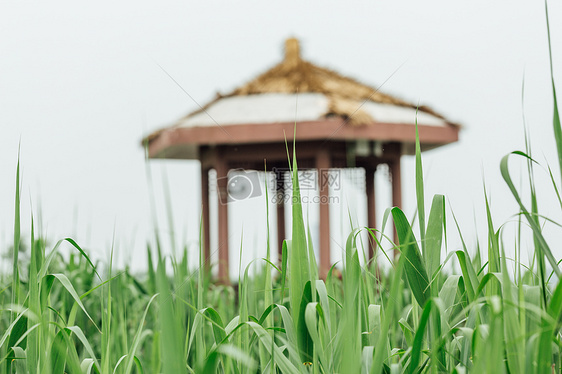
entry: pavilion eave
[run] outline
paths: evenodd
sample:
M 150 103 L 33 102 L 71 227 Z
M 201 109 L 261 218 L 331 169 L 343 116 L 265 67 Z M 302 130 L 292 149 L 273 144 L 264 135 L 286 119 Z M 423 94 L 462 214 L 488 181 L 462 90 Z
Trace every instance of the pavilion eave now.
M 198 150 L 200 146 L 271 143 L 283 143 L 287 141 L 292 142 L 295 130 L 295 123 L 286 122 L 282 123 L 226 125 L 222 126 L 188 127 L 176 127 L 163 130 L 154 138 L 149 141 L 148 150 L 149 158 L 195 159 L 199 158 Z M 350 126 L 340 119 L 327 119 L 319 121 L 296 122 L 296 141 L 315 141 L 322 140 L 327 142 L 340 141 L 356 141 L 361 140 L 387 142 L 398 142 L 404 144 L 403 154 L 413 154 L 413 149 L 408 145 L 415 143 L 416 135 L 415 126 L 411 124 L 381 123 L 377 122 L 360 126 Z M 420 141 L 423 151 L 458 141 L 459 126 L 448 124 L 444 126 L 418 125 Z

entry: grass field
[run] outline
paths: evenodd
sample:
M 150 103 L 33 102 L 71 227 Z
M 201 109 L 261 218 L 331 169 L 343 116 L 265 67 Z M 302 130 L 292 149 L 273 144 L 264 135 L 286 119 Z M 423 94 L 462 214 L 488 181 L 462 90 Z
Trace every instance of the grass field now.
M 146 248 L 148 271 L 141 277 L 126 270 L 98 267 L 74 240 L 66 238 L 49 247 L 31 226 L 31 237 L 28 243 L 20 243 L 20 185 L 19 164 L 16 176 L 13 265 L 11 274 L 0 274 L 0 373 L 403 373 L 562 373 L 562 288 L 560 262 L 550 250 L 559 243 L 548 243 L 542 231 L 545 224 L 561 227 L 539 213 L 534 178 L 535 163 L 529 149 L 508 154 L 500 161 L 499 170 L 519 207 L 519 231 L 533 236 L 533 248 L 504 248 L 501 228 L 494 224 L 487 197 L 482 203 L 486 208 L 488 227 L 486 244 L 465 241 L 457 221 L 445 222 L 445 196 L 435 195 L 428 210 L 425 206 L 420 144 L 416 145 L 417 232 L 399 208 L 387 209 L 382 227 L 393 221 L 400 241 L 394 244 L 374 229 L 360 228 L 348 234 L 341 277 L 331 271 L 325 280 L 319 278 L 309 232 L 303 219 L 295 154 L 292 163 L 293 184 L 292 239 L 286 241 L 281 265 L 270 262 L 268 243 L 263 243 L 268 256 L 254 261 L 240 276 L 237 290 L 213 283 L 200 256 L 199 270 L 189 271 L 187 252 L 172 258 L 163 256 L 160 246 Z M 360 258 L 365 255 L 356 241 L 358 233 L 366 230 L 390 256 L 392 249 L 401 253 L 389 269 Z M 525 161 L 525 197 L 515 187 L 507 164 L 512 157 Z M 554 114 L 552 124 L 562 170 L 562 132 L 553 81 Z M 463 244 L 459 250 L 446 248 L 446 224 L 458 234 Z M 562 209 L 560 194 L 562 175 L 549 174 L 558 199 L 552 203 Z M 74 248 L 68 260 L 58 250 L 65 241 Z M 30 249 L 25 262 L 20 259 L 18 249 L 24 245 Z M 523 263 L 521 253 L 532 252 L 531 264 Z M 455 262 L 458 274 L 443 269 Z M 515 258 L 507 258 L 504 252 L 515 253 Z M 480 248 L 488 260 L 482 262 Z

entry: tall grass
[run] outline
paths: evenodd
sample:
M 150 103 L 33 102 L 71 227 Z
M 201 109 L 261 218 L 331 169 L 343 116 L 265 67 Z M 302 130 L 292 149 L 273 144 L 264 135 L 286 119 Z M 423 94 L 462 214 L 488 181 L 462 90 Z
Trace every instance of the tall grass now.
M 446 238 L 445 199 L 441 194 L 433 197 L 428 216 L 425 211 L 420 144 L 416 141 L 416 190 L 419 233 L 398 207 L 387 210 L 382 229 L 358 229 L 349 234 L 342 257 L 343 269 L 341 279 L 332 268 L 325 279 L 319 279 L 310 233 L 304 221 L 300 203 L 296 152 L 292 159 L 293 198 L 292 215 L 292 238 L 284 243 L 281 265 L 271 263 L 269 241 L 263 244 L 267 258 L 252 263 L 240 274 L 237 294 L 232 287 L 211 282 L 201 246 L 198 270 L 189 272 L 187 249 L 166 258 L 156 237 L 156 253 L 147 245 L 148 267 L 146 275 L 133 275 L 128 268 L 118 271 L 92 263 L 86 252 L 73 239 L 65 238 L 47 250 L 45 238 L 37 237 L 31 217 L 30 263 L 23 264 L 18 257 L 20 242 L 19 162 L 16 173 L 13 274 L 0 276 L 0 373 L 404 373 L 549 373 L 562 372 L 562 287 L 559 264 L 542 232 L 545 219 L 539 214 L 533 167 L 536 163 L 527 147 L 526 152 L 516 151 L 502 158 L 499 170 L 520 209 L 519 234 L 526 229 L 521 220 L 525 220 L 533 236 L 533 262 L 527 267 L 521 260 L 521 248 L 516 248 L 515 273 L 510 275 L 502 233 L 492 220 L 492 207 L 485 196 L 488 262 L 482 265 L 477 241 L 471 247 L 479 251 L 472 257 L 455 216 L 454 221 L 463 248 L 449 251 Z M 375 260 L 361 265 L 358 241 L 360 231 L 367 230 L 380 250 L 400 252 L 390 269 L 379 267 Z M 526 159 L 530 196 L 523 197 L 513 183 L 508 163 L 513 156 Z M 553 124 L 559 155 L 562 161 L 562 133 L 553 80 L 554 115 Z M 387 218 L 392 217 L 400 243 L 382 236 Z M 58 251 L 64 241 L 75 250 L 66 261 Z M 457 274 L 444 271 L 444 264 L 455 263 L 461 271 Z M 551 176 L 556 192 L 561 187 Z M 250 277 L 250 265 L 258 270 Z

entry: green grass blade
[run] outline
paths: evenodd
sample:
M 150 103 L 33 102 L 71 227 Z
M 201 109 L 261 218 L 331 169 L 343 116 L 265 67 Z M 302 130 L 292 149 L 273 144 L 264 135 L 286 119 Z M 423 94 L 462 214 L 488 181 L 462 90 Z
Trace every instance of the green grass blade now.
M 127 358 L 125 362 L 125 373 L 128 374 L 131 372 L 135 356 L 138 348 L 141 343 L 142 339 L 142 333 L 146 319 L 147 314 L 150 307 L 153 301 L 157 295 L 154 295 L 149 301 L 146 307 L 142 317 L 140 321 L 139 320 L 139 325 L 135 336 L 132 342 L 131 347 L 127 355 Z
M 95 327 L 100 331 L 96 324 L 90 315 L 87 311 L 81 300 L 69 279 L 63 274 L 52 274 L 47 277 L 52 277 L 58 280 L 68 292 L 77 304 L 82 310 Z
M 373 363 L 370 370 L 370 374 L 381 374 L 385 368 L 389 363 L 387 362 L 389 350 L 388 348 L 389 342 L 389 333 L 393 319 L 394 318 L 398 308 L 398 304 L 397 300 L 399 300 L 401 291 L 401 280 L 406 260 L 406 256 L 399 256 L 398 262 L 395 266 L 395 270 L 392 276 L 392 282 L 390 286 L 389 297 L 389 301 L 386 306 L 384 312 L 383 322 L 381 326 L 380 333 L 374 351 Z
M 321 338 L 319 330 L 321 327 L 319 322 L 325 325 L 326 322 L 323 317 L 325 315 L 322 309 L 321 305 L 316 302 L 310 302 L 306 307 L 305 318 L 307 329 L 311 337 L 315 350 L 318 354 L 319 360 L 324 372 L 328 372 L 330 367 L 328 358 L 325 352 L 324 347 L 324 343 Z
M 444 229 L 444 209 L 445 201 L 443 195 L 434 195 L 427 226 L 426 241 L 425 251 L 423 253 L 425 263 L 428 273 L 432 278 L 439 267 L 441 263 L 441 251 Z
M 546 372 L 550 371 L 553 362 L 552 355 L 552 340 L 558 324 L 562 315 L 562 280 L 559 280 L 558 284 L 554 291 L 548 307 L 548 314 L 551 318 L 549 319 L 543 318 L 541 322 L 541 332 L 539 340 L 539 344 L 537 362 L 537 373 Z
M 85 258 L 89 265 L 90 265 L 100 281 L 102 280 L 101 276 L 98 273 L 95 266 L 92 262 L 89 257 L 83 249 L 71 238 L 65 238 L 64 240 L 71 244 L 74 247 L 79 251 L 81 255 Z
M 505 252 L 502 250 L 502 274 L 503 278 L 502 287 L 503 314 L 506 357 L 507 364 L 509 368 L 510 373 L 524 373 L 525 363 L 525 335 L 525 331 L 522 331 L 516 305 L 515 291 L 508 272 L 506 261 Z
M 310 280 L 308 249 L 302 209 L 295 147 L 293 144 L 293 155 L 292 178 L 293 189 L 292 210 L 292 237 L 291 244 L 288 255 L 289 267 L 289 293 L 292 318 L 296 321 L 297 331 L 303 334 L 299 339 L 299 344 L 305 344 L 308 346 L 298 346 L 303 354 L 303 362 L 307 359 L 309 355 L 308 341 L 306 328 L 304 318 L 304 310 L 307 305 L 301 305 L 305 291 L 305 286 Z
M 281 271 L 281 302 L 285 301 L 284 300 L 286 288 L 287 273 L 288 257 L 289 249 L 290 245 L 290 241 L 286 240 L 283 240 L 282 247 Z
M 554 77 L 551 39 L 549 18 L 548 11 L 548 5 L 546 0 L 545 1 L 545 7 L 546 21 L 548 41 L 550 70 L 552 90 L 553 104 L 553 129 L 556 142 L 557 151 L 560 170 L 562 177 L 562 129 L 558 107 L 556 91 Z
M 265 349 L 267 349 L 270 355 L 275 354 L 275 362 L 277 366 L 278 366 L 282 373 L 290 374 L 299 373 L 303 371 L 291 363 L 288 358 L 284 355 L 281 349 L 273 342 L 272 338 L 264 328 L 260 325 L 254 322 L 246 322 L 254 331 L 257 335 L 258 339 Z
M 13 254 L 12 281 L 12 305 L 19 304 L 19 290 L 20 286 L 19 271 L 19 266 L 18 258 L 20 247 L 20 173 L 19 150 L 18 152 L 18 158 L 16 172 L 16 185 L 15 204 L 14 227 Z M 12 321 L 14 317 L 15 317 L 12 313 Z
M 417 372 L 419 367 L 420 360 L 422 352 L 422 345 L 427 326 L 433 321 L 430 319 L 432 310 L 435 310 L 434 314 L 437 316 L 437 320 L 439 321 L 439 317 L 442 315 L 439 304 L 435 301 L 439 299 L 432 299 L 424 306 L 422 315 L 416 332 L 414 338 L 414 343 L 412 347 L 412 350 L 410 362 L 408 369 L 408 372 L 412 374 Z M 435 346 L 431 347 L 433 353 L 434 350 L 439 349 Z
M 356 235 L 360 232 L 357 228 L 348 237 L 346 242 L 344 276 L 344 313 L 341 320 L 340 329 L 340 339 L 342 358 L 340 372 L 356 372 L 360 371 L 361 356 L 361 299 L 361 270 L 358 253 L 356 246 Z
M 473 302 L 477 296 L 476 291 L 478 287 L 478 279 L 476 273 L 474 269 L 471 265 L 469 257 L 467 258 L 466 252 L 460 250 L 455 252 L 457 256 L 463 277 L 466 290 L 469 302 Z
M 35 241 L 35 234 L 33 217 L 33 213 L 31 216 L 31 247 L 29 270 L 29 280 L 28 303 L 31 312 L 41 318 L 40 306 L 39 283 L 37 276 L 41 261 L 41 250 L 38 242 Z M 30 374 L 35 374 L 37 372 L 38 365 L 43 361 L 39 354 L 39 336 L 37 331 L 32 331 L 29 335 L 27 349 L 27 368 Z
M 418 109 L 416 109 L 415 129 L 416 129 L 415 157 L 416 161 L 416 194 L 418 213 L 418 218 L 420 229 L 420 237 L 422 249 L 422 252 L 425 253 L 425 237 L 426 233 L 425 220 L 424 195 L 423 172 L 421 154 L 421 147 L 419 137 L 419 132 L 417 120 L 417 113 Z
M 86 351 L 90 356 L 90 357 L 94 362 L 99 371 L 101 368 L 98 361 L 96 357 L 93 349 L 90 343 L 79 326 L 71 326 L 64 329 L 68 331 L 74 333 L 83 345 Z
M 538 247 L 545 256 L 549 262 L 559 279 L 562 275 L 562 274 L 556 260 L 551 251 L 543 235 L 540 227 L 525 207 L 520 197 L 518 192 L 513 183 L 509 172 L 508 165 L 509 156 L 513 154 L 530 158 L 530 157 L 521 152 L 512 152 L 502 158 L 500 165 L 500 170 L 503 178 L 519 206 L 523 214 L 527 220 L 532 230 L 539 245 Z
M 400 242 L 401 254 L 405 259 L 404 269 L 406 274 L 411 291 L 419 305 L 423 307 L 431 294 L 431 289 L 426 269 L 418 246 L 411 228 L 404 213 L 398 208 L 392 208 L 392 214 Z
M 180 339 L 179 332 L 174 322 L 176 318 L 174 311 L 173 298 L 170 288 L 170 284 L 166 274 L 165 264 L 163 259 L 159 257 L 156 275 L 157 288 L 159 293 L 159 318 L 161 335 L 160 344 L 161 342 L 162 369 L 164 374 L 172 374 L 185 372 L 185 360 L 182 353 L 182 345 Z

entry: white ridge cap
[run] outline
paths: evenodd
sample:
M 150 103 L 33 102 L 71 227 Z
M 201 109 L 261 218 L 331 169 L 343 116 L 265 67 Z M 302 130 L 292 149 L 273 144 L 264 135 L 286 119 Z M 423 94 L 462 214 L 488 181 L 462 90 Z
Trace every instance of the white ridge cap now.
M 277 93 L 270 93 L 266 94 L 225 97 L 212 104 L 204 111 L 198 112 L 179 121 L 178 127 L 200 127 L 222 125 L 264 123 L 312 121 L 320 120 L 328 110 L 328 99 L 325 95 L 317 93 L 289 94 Z
M 329 110 L 330 99 L 326 95 L 319 93 L 288 94 L 284 93 L 267 93 L 250 95 L 225 97 L 213 103 L 203 111 L 196 112 L 177 122 L 177 127 L 181 128 L 192 127 L 201 127 L 216 126 L 217 123 L 222 126 L 242 124 L 259 124 L 291 122 L 316 121 L 324 119 Z M 409 107 L 366 101 L 368 102 L 357 102 L 357 108 L 372 117 L 375 122 L 386 123 L 414 124 L 416 120 L 416 109 Z M 438 117 L 423 111 L 418 111 L 417 116 L 418 124 L 432 126 L 446 126 L 447 122 Z

